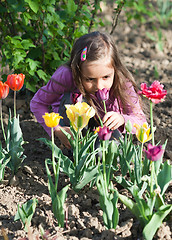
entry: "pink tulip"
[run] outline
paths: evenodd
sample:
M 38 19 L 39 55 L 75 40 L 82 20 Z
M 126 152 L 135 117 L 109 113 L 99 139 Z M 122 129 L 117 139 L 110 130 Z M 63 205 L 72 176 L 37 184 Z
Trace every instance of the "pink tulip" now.
M 108 127 L 104 126 L 105 127 L 97 127 L 95 131 L 95 133 L 98 133 L 99 138 L 104 141 L 107 140 L 109 140 L 111 138 L 112 132 L 113 131 L 110 131 Z
M 95 94 L 97 98 L 101 101 L 107 101 L 109 98 L 109 90 L 105 88 L 101 89 L 103 90 L 98 90 Z
M 142 83 L 141 86 L 141 91 L 139 91 L 139 94 L 141 94 L 146 97 L 154 103 L 156 104 L 163 101 L 165 98 L 167 94 L 167 91 L 162 88 L 165 86 L 158 81 L 154 81 L 150 87 L 149 86 L 148 88 L 146 83 Z
M 164 148 L 163 150 L 161 145 L 159 146 L 153 146 L 153 145 L 149 143 L 147 149 L 149 150 L 145 151 L 147 150 L 144 150 L 148 159 L 152 161 L 157 161 L 161 158 L 164 151 Z

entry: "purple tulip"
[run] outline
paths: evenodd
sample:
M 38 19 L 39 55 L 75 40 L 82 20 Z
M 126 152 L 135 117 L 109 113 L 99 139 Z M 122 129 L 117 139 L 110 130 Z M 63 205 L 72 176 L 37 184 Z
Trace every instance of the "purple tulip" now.
M 73 92 L 71 95 L 71 99 L 73 104 L 76 104 L 78 102 L 82 102 L 82 99 L 83 97 L 81 93 Z
M 109 98 L 109 90 L 105 88 L 101 89 L 103 90 L 98 90 L 95 94 L 97 98 L 101 101 L 107 101 Z
M 96 128 L 95 133 L 98 132 L 98 135 L 101 140 L 106 141 L 104 140 L 109 140 L 111 138 L 112 132 L 113 131 L 110 131 L 108 127 L 104 126 L 105 127 L 100 127 Z
M 164 151 L 164 148 L 163 150 L 161 145 L 159 146 L 153 146 L 153 145 L 149 143 L 147 149 L 149 150 L 145 151 L 147 150 L 144 150 L 148 159 L 152 161 L 157 161 L 161 158 Z

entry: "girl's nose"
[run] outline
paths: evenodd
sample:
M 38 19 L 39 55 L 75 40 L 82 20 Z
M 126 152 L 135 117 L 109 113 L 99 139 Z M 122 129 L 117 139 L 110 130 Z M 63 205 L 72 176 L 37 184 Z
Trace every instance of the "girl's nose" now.
M 96 86 L 97 90 L 102 90 L 103 88 L 102 80 L 101 79 L 97 79 Z

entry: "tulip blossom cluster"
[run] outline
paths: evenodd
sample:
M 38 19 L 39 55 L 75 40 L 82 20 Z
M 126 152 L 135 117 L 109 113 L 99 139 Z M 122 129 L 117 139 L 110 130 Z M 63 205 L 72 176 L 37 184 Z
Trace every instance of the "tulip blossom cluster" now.
M 163 89 L 164 85 L 162 83 L 161 85 L 159 81 L 154 81 L 150 87 L 149 86 L 148 88 L 146 83 L 142 83 L 141 86 L 141 91 L 139 91 L 139 94 L 141 94 L 145 97 L 152 101 L 152 102 L 156 104 L 160 102 L 164 101 L 165 98 L 167 94 L 167 91 Z
M 95 115 L 95 111 L 93 107 L 91 107 L 85 102 L 78 102 L 74 105 L 66 105 L 66 112 L 67 116 L 69 119 L 74 129 L 77 131 L 79 130 L 80 131 L 85 127 L 87 126 L 89 119 L 93 117 Z
M 1 80 L 0 83 L 0 99 L 4 99 L 8 96 L 9 92 L 9 87 L 5 82 L 4 84 Z

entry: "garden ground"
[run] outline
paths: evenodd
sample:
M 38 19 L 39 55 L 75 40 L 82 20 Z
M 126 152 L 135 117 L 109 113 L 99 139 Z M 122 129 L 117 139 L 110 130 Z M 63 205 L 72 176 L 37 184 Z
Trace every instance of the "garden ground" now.
M 20 114 L 20 121 L 24 139 L 28 143 L 24 145 L 26 158 L 15 179 L 10 180 L 10 171 L 6 171 L 4 183 L 0 185 L 0 228 L 3 228 L 9 239 L 17 239 L 28 236 L 23 229 L 22 224 L 18 221 L 14 223 L 14 218 L 17 208 L 17 204 L 21 205 L 28 200 L 34 197 L 38 199 L 38 204 L 32 220 L 31 233 L 32 231 L 35 239 L 37 235 L 41 236 L 39 228 L 41 224 L 43 229 L 49 231 L 49 239 L 53 239 L 53 237 L 59 237 L 56 239 L 64 239 L 75 240 L 80 239 L 84 240 L 91 239 L 97 240 L 102 239 L 129 239 L 133 240 L 138 239 L 142 239 L 142 230 L 136 218 L 119 202 L 118 206 L 120 214 L 120 219 L 116 230 L 106 230 L 103 224 L 102 215 L 102 211 L 98 203 L 98 193 L 96 188 L 90 189 L 86 186 L 81 192 L 76 193 L 71 189 L 69 189 L 65 207 L 68 211 L 68 219 L 67 224 L 64 229 L 58 227 L 57 222 L 54 218 L 51 209 L 51 200 L 47 186 L 47 177 L 44 162 L 45 158 L 51 158 L 51 151 L 42 143 L 36 140 L 41 137 L 49 138 L 41 126 L 37 123 L 29 108 L 29 104 L 32 94 L 23 95 L 20 93 L 17 97 L 17 113 Z M 147 38 L 145 34 L 146 31 L 151 31 L 148 24 L 133 27 L 121 20 L 113 35 L 123 60 L 136 79 L 137 86 L 140 87 L 140 83 L 145 82 L 149 85 L 155 80 L 159 80 L 164 86 L 168 93 L 165 101 L 154 106 L 154 125 L 156 125 L 155 139 L 157 143 L 161 140 L 162 145 L 168 138 L 167 147 L 165 153 L 164 160 L 168 160 L 172 161 L 172 81 L 172 57 L 171 53 L 172 45 L 172 30 L 168 29 L 162 29 L 164 41 L 163 51 L 159 51 L 156 43 Z M 171 223 L 170 218 L 165 221 L 156 234 L 155 239 L 172 239 L 171 230 Z M 3 103 L 3 114 L 5 123 L 7 124 L 8 118 L 8 108 L 13 108 L 13 99 L 10 95 Z M 61 174 L 59 184 L 59 190 L 68 183 L 68 178 Z M 170 203 L 172 195 L 169 188 L 166 194 L 166 203 Z M 119 190 L 124 193 L 125 190 L 116 185 Z M 0 232 L 0 239 L 4 238 Z M 67 154 L 67 149 L 62 150 Z M 58 139 L 56 144 L 60 146 Z

